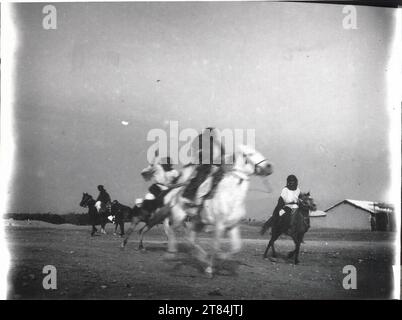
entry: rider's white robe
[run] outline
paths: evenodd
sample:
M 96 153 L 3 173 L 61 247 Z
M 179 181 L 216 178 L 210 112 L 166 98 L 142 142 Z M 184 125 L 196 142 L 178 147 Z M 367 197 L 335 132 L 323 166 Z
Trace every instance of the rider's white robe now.
M 281 193 L 281 196 L 284 201 L 285 205 L 286 206 L 292 209 L 292 212 L 296 209 L 298 208 L 297 202 L 300 194 L 300 189 L 298 188 L 295 190 L 290 190 L 286 187 L 284 187 Z M 279 214 L 280 216 L 284 214 L 285 212 L 282 208 L 279 212 Z

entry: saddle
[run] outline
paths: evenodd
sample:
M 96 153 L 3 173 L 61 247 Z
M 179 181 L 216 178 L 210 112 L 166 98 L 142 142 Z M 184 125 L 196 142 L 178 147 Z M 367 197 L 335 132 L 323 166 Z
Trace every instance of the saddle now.
M 204 199 L 212 198 L 215 192 L 217 186 L 223 177 L 225 171 L 223 166 L 211 166 L 209 167 L 200 167 L 197 173 L 190 181 L 183 193 L 183 198 L 189 199 L 188 206 L 193 207 L 200 206 Z
M 219 183 L 223 178 L 226 171 L 224 166 L 220 166 L 216 171 L 212 173 L 211 178 L 212 179 L 210 188 L 208 192 L 204 197 L 205 199 L 209 199 L 213 198 L 217 189 L 217 187 Z
M 170 188 L 163 190 L 159 184 L 153 184 L 148 189 L 152 195 L 156 198 L 152 199 L 146 199 L 142 202 L 141 207 L 143 209 L 151 213 L 155 212 L 159 208 L 163 207 L 164 203 L 164 197 L 170 192 L 172 188 Z

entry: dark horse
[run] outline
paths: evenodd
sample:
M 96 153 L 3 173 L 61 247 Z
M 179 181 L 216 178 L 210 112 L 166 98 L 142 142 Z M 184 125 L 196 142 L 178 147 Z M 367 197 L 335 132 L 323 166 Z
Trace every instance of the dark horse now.
M 272 226 L 272 233 L 271 238 L 264 253 L 264 258 L 267 258 L 268 251 L 272 246 L 272 255 L 275 259 L 276 255 L 274 244 L 281 234 L 287 234 L 292 238 L 295 244 L 295 249 L 288 254 L 288 258 L 294 257 L 294 263 L 299 264 L 299 254 L 300 246 L 303 241 L 304 234 L 307 232 L 310 226 L 309 211 L 316 211 L 316 206 L 308 191 L 308 193 L 300 193 L 298 200 L 298 207 L 293 214 L 286 213 L 281 216 L 273 216 L 262 226 L 261 234 L 264 234 Z
M 101 225 L 101 229 L 104 230 L 108 219 L 107 218 L 107 212 L 103 212 L 99 214 L 95 206 L 96 201 L 94 200 L 92 196 L 87 193 L 83 193 L 83 195 L 81 201 L 79 205 L 82 207 L 88 207 L 88 209 L 89 221 L 92 226 L 91 236 L 92 236 L 97 232 L 96 225 L 99 224 Z
M 133 209 L 127 206 L 120 203 L 116 200 L 114 200 L 111 204 L 111 214 L 114 218 L 115 229 L 114 233 L 116 234 L 118 226 L 119 228 L 120 226 L 120 236 L 124 236 L 125 232 L 124 231 L 124 223 L 126 219 L 127 218 L 131 218 Z
M 170 210 L 166 207 L 162 207 L 163 205 L 162 200 L 158 198 L 154 200 L 146 200 L 140 205 L 136 205 L 132 208 L 130 220 L 131 220 L 131 224 L 121 245 L 121 248 L 124 249 L 126 245 L 131 234 L 139 223 L 142 222 L 146 224 L 139 229 L 138 233 L 140 234 L 139 250 L 144 250 L 143 242 L 143 238 L 146 232 L 156 225 L 163 223 L 165 219 L 169 216 Z

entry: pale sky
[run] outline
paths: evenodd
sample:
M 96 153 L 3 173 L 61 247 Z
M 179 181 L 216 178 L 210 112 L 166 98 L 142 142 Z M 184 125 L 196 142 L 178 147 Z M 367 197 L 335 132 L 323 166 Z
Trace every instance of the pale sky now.
M 343 16 L 341 5 L 286 3 L 230 3 L 57 3 L 57 30 L 42 29 L 42 4 L 16 4 L 20 45 L 17 59 L 15 119 L 17 138 L 16 162 L 11 194 L 10 212 L 86 212 L 78 206 L 83 191 L 97 196 L 97 184 L 103 184 L 114 199 L 131 206 L 136 198 L 143 196 L 149 184 L 143 181 L 138 172 L 147 165 L 146 150 L 152 143 L 146 141 L 147 132 L 154 128 L 166 128 L 167 120 L 179 121 L 180 129 L 193 128 L 200 130 L 205 127 L 255 129 L 257 150 L 274 163 L 274 172 L 269 179 L 272 189 L 270 194 L 254 191 L 249 192 L 247 217 L 258 218 L 270 215 L 288 174 L 296 174 L 303 192 L 310 190 L 321 210 L 345 198 L 361 200 L 385 201 L 390 182 L 388 137 L 389 121 L 386 109 L 386 74 L 393 28 L 392 9 L 357 6 L 357 30 L 345 30 L 342 25 Z M 254 178 L 250 189 L 265 188 L 260 179 Z

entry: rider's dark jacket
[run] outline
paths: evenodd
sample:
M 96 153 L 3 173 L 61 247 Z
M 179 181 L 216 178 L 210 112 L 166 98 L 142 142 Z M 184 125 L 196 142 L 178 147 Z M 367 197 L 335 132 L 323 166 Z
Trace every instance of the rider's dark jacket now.
M 107 190 L 101 190 L 97 199 L 95 200 L 98 201 L 102 201 L 100 202 L 107 204 L 105 203 L 111 202 L 111 200 L 110 195 L 105 191 Z

